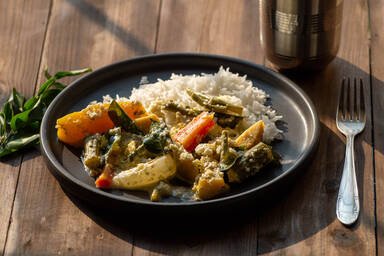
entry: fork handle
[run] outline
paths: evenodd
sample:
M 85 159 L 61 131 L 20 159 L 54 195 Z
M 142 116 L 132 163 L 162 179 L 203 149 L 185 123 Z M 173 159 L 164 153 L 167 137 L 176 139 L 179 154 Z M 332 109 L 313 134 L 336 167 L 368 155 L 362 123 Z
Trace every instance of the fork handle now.
M 358 218 L 360 209 L 359 202 L 358 190 L 356 178 L 354 156 L 354 135 L 347 135 L 346 138 L 346 148 L 344 164 L 341 182 L 340 184 L 336 208 L 336 213 L 338 218 L 342 223 L 346 225 L 350 225 L 354 223 Z

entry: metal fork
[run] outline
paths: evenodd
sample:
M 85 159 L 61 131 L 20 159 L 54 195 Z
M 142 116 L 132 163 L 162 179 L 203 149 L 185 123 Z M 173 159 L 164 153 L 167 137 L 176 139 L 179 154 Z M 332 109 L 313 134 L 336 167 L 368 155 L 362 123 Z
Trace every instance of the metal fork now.
M 358 190 L 355 171 L 354 152 L 354 136 L 363 131 L 366 121 L 363 81 L 355 78 L 352 87 L 349 77 L 348 79 L 344 78 L 342 81 L 342 85 L 340 93 L 339 102 L 336 117 L 336 123 L 339 130 L 342 133 L 346 136 L 346 150 L 343 171 L 337 199 L 336 210 L 337 217 L 344 225 L 352 225 L 358 218 L 360 209 L 359 202 Z

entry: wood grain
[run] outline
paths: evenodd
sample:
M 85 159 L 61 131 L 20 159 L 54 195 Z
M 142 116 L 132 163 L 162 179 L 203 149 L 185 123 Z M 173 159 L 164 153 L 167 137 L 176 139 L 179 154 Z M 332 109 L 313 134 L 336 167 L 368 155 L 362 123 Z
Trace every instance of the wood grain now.
M 344 12 L 341 44 L 338 56 L 324 71 L 302 75 L 290 75 L 309 95 L 316 105 L 321 123 L 320 144 L 315 158 L 302 177 L 299 177 L 294 187 L 287 197 L 283 199 L 281 204 L 261 215 L 259 231 L 259 253 L 274 255 L 375 255 L 373 169 L 370 106 L 369 71 L 369 48 L 368 9 L 365 1 L 344 1 Z M 350 228 L 346 228 L 336 219 L 335 206 L 344 158 L 344 138 L 337 130 L 335 126 L 335 113 L 339 88 L 343 76 L 362 77 L 365 83 L 368 116 L 366 129 L 357 139 L 355 145 L 357 172 L 361 204 L 361 214 L 358 223 Z
M 49 9 L 49 1 L 41 0 L 24 2 L 26 1 L 0 1 L 0 86 L 0 101 L 1 105 L 7 99 L 13 86 L 26 96 L 32 96 L 36 81 L 48 17 Z M 12 220 L 10 218 L 14 200 L 22 158 L 22 154 L 5 157 L 0 163 L 0 200 L 1 204 L 0 211 L 0 254 L 3 254 L 5 244 L 8 232 L 9 225 Z M 29 15 L 22 15 L 27 12 Z
M 48 65 L 52 71 L 72 69 L 89 66 L 96 68 L 120 60 L 138 55 L 151 53 L 155 46 L 155 41 L 160 2 L 151 0 L 145 1 L 109 1 L 105 0 L 91 1 L 58 0 L 53 1 L 50 20 L 42 57 L 41 67 Z M 10 226 L 9 235 L 4 254 L 49 255 L 55 254 L 72 255 L 103 255 L 107 254 L 116 255 L 131 254 L 132 244 L 132 236 L 129 232 L 124 236 L 118 237 L 101 227 L 81 211 L 77 207 L 63 192 L 53 177 L 47 169 L 39 153 L 35 152 L 25 159 L 22 165 L 12 217 L 13 221 Z M 137 15 L 144 12 L 147 15 Z M 41 77 L 38 82 L 43 82 Z
M 160 23 L 158 41 L 156 48 L 156 52 L 176 52 L 180 51 L 195 52 L 203 52 L 215 54 L 221 54 L 250 60 L 258 63 L 262 63 L 264 58 L 259 39 L 259 27 L 258 6 L 257 1 L 244 0 L 240 1 L 200 0 L 195 1 L 181 0 L 163 0 Z
M 384 33 L 383 35 L 384 18 L 382 14 L 384 11 L 384 1 L 372 0 L 369 3 L 370 10 L 371 38 L 371 72 L 372 95 L 373 117 L 374 131 L 373 129 L 374 145 L 375 150 L 374 152 L 376 181 L 376 201 L 377 249 L 378 255 L 384 255 L 384 175 L 384 117 L 383 119 L 384 103 L 383 99 L 384 95 L 384 71 L 383 67 L 384 63 Z

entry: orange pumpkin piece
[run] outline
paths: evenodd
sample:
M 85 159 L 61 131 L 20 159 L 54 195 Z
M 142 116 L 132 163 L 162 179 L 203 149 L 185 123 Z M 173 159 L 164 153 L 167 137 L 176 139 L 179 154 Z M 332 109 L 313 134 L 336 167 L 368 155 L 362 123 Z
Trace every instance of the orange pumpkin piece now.
M 142 131 L 145 133 L 148 133 L 150 129 L 151 123 L 155 121 L 155 122 L 159 122 L 160 121 L 156 114 L 151 113 L 142 117 L 139 117 L 135 119 L 134 120 L 135 125 Z
M 59 140 L 67 144 L 77 147 L 83 146 L 83 140 L 89 135 L 99 133 L 104 133 L 115 126 L 108 116 L 109 103 L 96 103 L 88 106 L 84 109 L 80 111 L 71 113 L 58 119 L 56 123 L 57 133 Z M 126 101 L 117 102 L 127 115 L 132 119 L 140 118 L 148 115 L 145 109 L 140 102 Z

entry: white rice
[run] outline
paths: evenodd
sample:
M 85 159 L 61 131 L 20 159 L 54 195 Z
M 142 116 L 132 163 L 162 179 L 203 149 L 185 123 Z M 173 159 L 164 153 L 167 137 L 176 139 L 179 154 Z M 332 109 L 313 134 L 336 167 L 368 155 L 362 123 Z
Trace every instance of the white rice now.
M 191 99 L 186 92 L 186 88 L 190 88 L 194 91 L 213 96 L 226 95 L 229 101 L 234 104 L 240 104 L 245 108 L 243 112 L 244 117 L 243 125 L 247 127 L 261 119 L 265 122 L 265 128 L 263 140 L 266 142 L 270 142 L 280 136 L 281 132 L 276 126 L 275 122 L 283 117 L 277 114 L 276 111 L 269 106 L 265 105 L 268 96 L 263 90 L 259 89 L 253 85 L 252 81 L 246 79 L 246 76 L 240 76 L 229 71 L 229 68 L 225 69 L 222 66 L 217 73 L 213 74 L 189 75 L 182 75 L 172 74 L 170 79 L 164 81 L 160 79 L 156 82 L 151 84 L 141 84 L 138 89 L 133 89 L 130 100 L 140 101 L 146 109 L 151 110 L 158 101 L 168 101 L 172 100 L 177 103 L 192 107 L 199 107 L 199 105 Z

